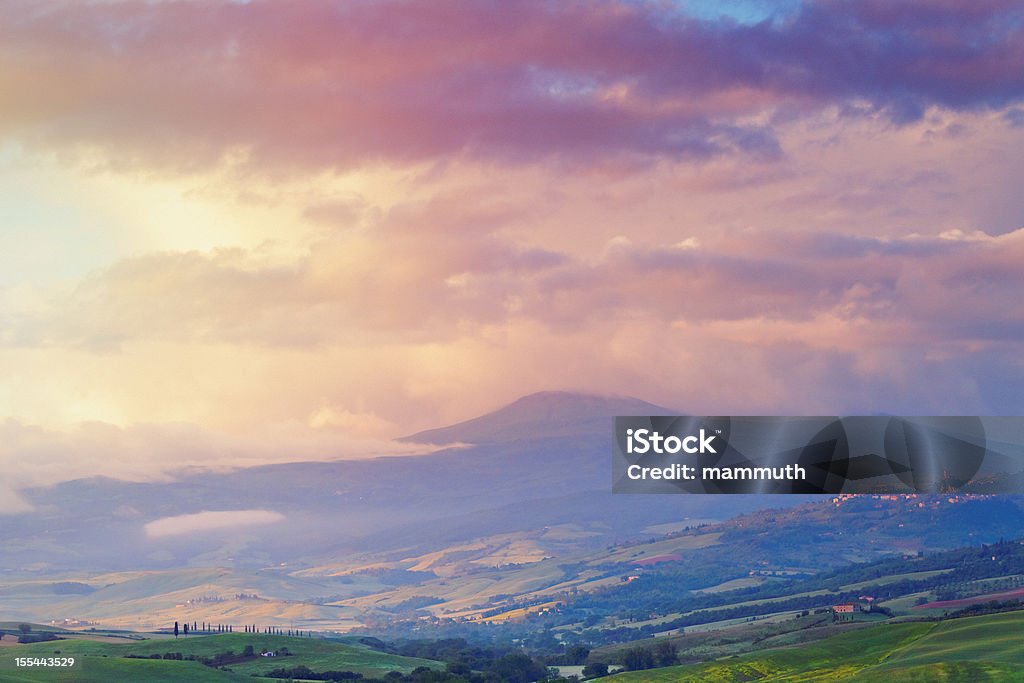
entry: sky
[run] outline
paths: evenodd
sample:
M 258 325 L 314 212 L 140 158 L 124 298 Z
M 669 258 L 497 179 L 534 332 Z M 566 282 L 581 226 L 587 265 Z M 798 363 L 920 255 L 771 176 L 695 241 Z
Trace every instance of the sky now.
M 533 391 L 560 390 L 633 396 L 695 414 L 1021 414 L 1024 404 L 1024 9 L 1017 0 L 644 2 L 635 0 L 545 1 L 57 2 L 12 0 L 0 10 L 0 498 L 10 511 L 26 505 L 17 489 L 93 473 L 147 479 L 185 467 L 405 453 L 391 438 L 482 414 Z

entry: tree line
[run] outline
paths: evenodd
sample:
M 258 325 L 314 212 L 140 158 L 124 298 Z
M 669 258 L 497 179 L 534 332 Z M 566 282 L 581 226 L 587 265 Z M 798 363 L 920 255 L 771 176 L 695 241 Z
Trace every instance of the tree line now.
M 172 630 L 175 638 L 192 634 L 200 633 L 204 635 L 227 633 L 235 633 L 233 624 L 209 624 L 205 622 L 200 623 L 195 621 L 191 623 L 175 621 Z M 265 626 L 261 628 L 255 624 L 247 624 L 242 626 L 240 632 L 251 634 L 259 634 L 298 637 L 313 637 L 313 632 L 308 630 L 286 629 L 276 626 Z

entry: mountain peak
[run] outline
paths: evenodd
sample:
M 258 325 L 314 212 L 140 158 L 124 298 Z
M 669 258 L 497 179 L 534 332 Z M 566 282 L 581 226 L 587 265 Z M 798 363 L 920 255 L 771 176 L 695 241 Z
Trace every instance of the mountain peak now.
M 524 396 L 501 408 L 476 418 L 445 427 L 423 431 L 400 439 L 405 441 L 438 445 L 456 443 L 484 444 L 528 439 L 578 435 L 599 430 L 610 430 L 610 418 L 619 415 L 642 415 L 675 414 L 675 411 L 631 397 L 607 396 L 559 391 L 543 391 Z

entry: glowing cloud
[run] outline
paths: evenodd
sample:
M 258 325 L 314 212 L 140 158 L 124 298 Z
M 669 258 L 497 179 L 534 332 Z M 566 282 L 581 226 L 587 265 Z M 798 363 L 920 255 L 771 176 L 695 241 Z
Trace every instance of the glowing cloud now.
M 887 412 L 927 414 L 1024 412 L 1024 305 L 1020 264 L 1024 259 L 1024 143 L 1024 6 L 1013 0 L 785 2 L 782 12 L 758 12 L 766 3 L 647 2 L 631 0 L 489 2 L 357 0 L 69 3 L 16 0 L 5 5 L 0 30 L 0 456 L 9 510 L 26 510 L 31 487 L 96 473 L 141 480 L 174 476 L 174 470 L 408 453 L 391 437 L 472 417 L 528 393 L 548 389 L 629 395 L 702 414 Z
M 218 531 L 224 529 L 249 526 L 262 526 L 282 521 L 285 516 L 274 511 L 254 509 L 250 510 L 216 511 L 204 511 L 197 513 L 162 518 L 145 524 L 145 532 L 149 537 L 154 538 Z

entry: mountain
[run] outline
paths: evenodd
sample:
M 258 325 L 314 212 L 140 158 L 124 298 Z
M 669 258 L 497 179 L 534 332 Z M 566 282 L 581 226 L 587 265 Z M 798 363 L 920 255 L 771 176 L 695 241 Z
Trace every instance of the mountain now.
M 100 571 L 220 565 L 255 567 L 284 562 L 307 565 L 333 561 L 337 556 L 392 551 L 401 546 L 427 550 L 434 544 L 572 523 L 591 546 L 640 532 L 648 526 L 690 518 L 720 519 L 761 506 L 756 498 L 736 497 L 725 500 L 694 496 L 646 496 L 641 499 L 611 494 L 611 417 L 617 414 L 672 412 L 641 400 L 549 392 L 528 396 L 485 416 L 409 437 L 422 442 L 456 442 L 473 445 L 445 448 L 426 455 L 258 466 L 226 472 L 184 472 L 173 481 L 128 482 L 107 478 L 82 479 L 22 492 L 35 508 L 33 513 L 7 516 L 0 532 L 5 553 L 0 558 L 0 570 L 35 569 L 45 572 L 86 569 Z M 280 521 L 156 537 L 147 532 L 147 523 L 205 511 L 269 511 L 280 516 Z
M 130 482 L 107 478 L 82 479 L 21 492 L 35 506 L 32 513 L 6 516 L 0 531 L 0 593 L 20 618 L 95 618 L 129 624 L 138 606 L 164 604 L 162 612 L 150 611 L 148 619 L 171 615 L 176 604 L 210 596 L 255 593 L 286 602 L 202 603 L 209 619 L 227 608 L 259 609 L 264 618 L 275 610 L 301 610 L 301 619 L 338 625 L 353 616 L 350 608 L 325 622 L 323 601 L 377 593 L 396 585 L 507 565 L 539 563 L 543 558 L 573 557 L 674 526 L 694 525 L 772 506 L 793 506 L 804 497 L 662 495 L 634 496 L 611 494 L 611 417 L 618 414 L 663 414 L 673 412 L 637 399 L 544 393 L 528 396 L 486 416 L 408 437 L 421 443 L 460 443 L 425 455 L 269 465 L 224 472 L 182 472 L 174 481 Z M 106 599 L 117 592 L 106 586 L 132 580 L 135 572 L 158 572 L 139 579 L 133 601 Z M 194 521 L 211 512 L 249 523 L 210 528 Z M 78 582 L 96 590 L 77 596 L 56 595 L 53 585 Z M 154 526 L 186 526 L 177 533 L 155 534 Z
M 677 411 L 631 397 L 611 397 L 551 391 L 531 394 L 521 398 L 506 406 L 488 414 L 446 427 L 424 431 L 399 439 L 408 442 L 439 445 L 460 443 L 475 444 L 504 443 L 530 439 L 581 436 L 604 432 L 610 434 L 612 427 L 610 419 L 618 415 L 675 415 Z

